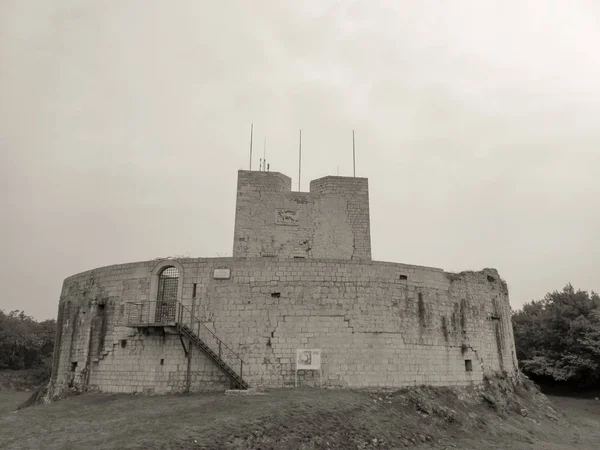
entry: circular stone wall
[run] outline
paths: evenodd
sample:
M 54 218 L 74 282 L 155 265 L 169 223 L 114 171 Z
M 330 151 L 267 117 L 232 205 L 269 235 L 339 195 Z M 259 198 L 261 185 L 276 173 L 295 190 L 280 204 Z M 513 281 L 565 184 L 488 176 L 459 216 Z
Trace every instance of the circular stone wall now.
M 65 280 L 59 304 L 57 341 L 51 385 L 54 396 L 64 389 L 96 389 L 108 392 L 173 392 L 227 389 L 232 383 L 221 366 L 202 349 L 203 344 L 217 353 L 216 342 L 205 332 L 202 345 L 179 333 L 177 327 L 130 326 L 143 319 L 149 322 L 169 316 L 169 311 L 157 313 L 155 303 L 167 290 L 178 306 L 173 316 L 174 322 L 190 320 L 179 316 L 179 310 L 191 312 L 198 322 L 244 360 L 243 368 L 232 367 L 250 386 L 265 387 L 294 386 L 296 349 L 320 349 L 323 386 L 360 387 L 421 385 L 464 385 L 482 382 L 484 373 L 517 371 L 507 287 L 494 269 L 452 275 L 433 268 L 368 261 L 256 258 L 158 260 L 105 267 L 75 275 Z M 316 385 L 319 381 L 318 372 L 299 372 L 299 385 Z M 175 267 L 178 280 L 160 281 L 160 275 L 166 267 Z

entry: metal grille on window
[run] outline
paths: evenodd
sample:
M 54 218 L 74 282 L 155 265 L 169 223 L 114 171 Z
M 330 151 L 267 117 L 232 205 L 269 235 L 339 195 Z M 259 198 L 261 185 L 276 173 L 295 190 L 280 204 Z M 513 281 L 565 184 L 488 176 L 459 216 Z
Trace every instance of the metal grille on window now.
M 174 267 L 167 267 L 160 273 L 158 287 L 158 292 L 156 314 L 156 323 L 170 323 L 175 322 L 177 300 L 178 282 L 179 275 L 178 270 Z

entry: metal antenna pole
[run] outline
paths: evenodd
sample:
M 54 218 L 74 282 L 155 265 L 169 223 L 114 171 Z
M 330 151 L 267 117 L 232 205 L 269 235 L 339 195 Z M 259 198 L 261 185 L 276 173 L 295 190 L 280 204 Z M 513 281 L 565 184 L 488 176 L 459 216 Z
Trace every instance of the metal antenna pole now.
M 355 136 L 354 129 L 352 133 L 353 141 L 353 176 L 356 177 L 356 172 L 355 155 Z
M 266 135 L 264 138 L 263 158 L 263 162 L 264 160 L 266 164 Z
M 298 188 L 299 193 L 301 190 L 301 166 L 302 146 L 302 132 L 300 128 L 299 141 L 299 171 Z
M 253 137 L 253 122 L 251 125 L 251 131 L 250 148 L 250 155 L 249 170 L 252 170 L 252 155 Z

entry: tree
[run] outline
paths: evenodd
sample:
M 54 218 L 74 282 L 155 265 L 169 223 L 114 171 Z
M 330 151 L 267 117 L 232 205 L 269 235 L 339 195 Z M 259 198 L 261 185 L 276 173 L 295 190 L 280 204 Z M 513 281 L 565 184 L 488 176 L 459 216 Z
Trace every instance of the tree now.
M 49 320 L 38 322 L 31 317 L 26 315 L 24 311 L 14 310 L 7 314 L 0 310 L 0 370 L 7 369 L 15 370 L 30 369 L 39 369 L 49 373 L 54 343 L 56 324 L 56 320 Z
M 567 284 L 563 290 L 549 293 L 543 299 L 525 304 L 521 310 L 514 312 L 512 318 L 518 359 L 523 372 L 534 378 L 545 379 L 588 387 L 600 384 L 600 297 L 597 293 L 575 290 L 571 284 Z

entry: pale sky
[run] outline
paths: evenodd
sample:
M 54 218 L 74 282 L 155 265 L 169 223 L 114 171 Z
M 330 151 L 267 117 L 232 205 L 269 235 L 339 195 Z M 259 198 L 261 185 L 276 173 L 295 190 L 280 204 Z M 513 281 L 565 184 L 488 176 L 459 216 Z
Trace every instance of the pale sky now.
M 99 266 L 186 254 L 196 258 L 232 255 L 237 169 L 248 169 L 250 123 L 255 123 L 254 168 L 258 168 L 265 135 L 270 169 L 290 175 L 297 190 L 299 128 L 303 130 L 302 190 L 307 190 L 309 180 L 330 174 L 352 175 L 352 129 L 356 130 L 357 176 L 369 177 L 373 258 L 458 271 L 495 267 L 508 284 L 513 309 L 571 282 L 576 288 L 600 291 L 600 3 L 595 0 L 409 1 L 257 0 L 208 2 L 195 0 L 0 0 L 0 72 L 1 226 L 0 310 L 21 309 L 39 319 L 55 317 L 63 278 Z

